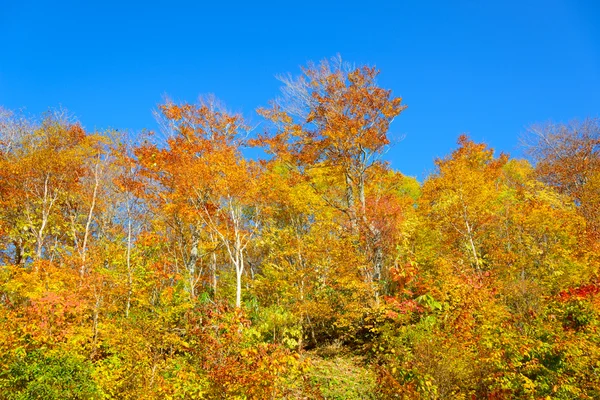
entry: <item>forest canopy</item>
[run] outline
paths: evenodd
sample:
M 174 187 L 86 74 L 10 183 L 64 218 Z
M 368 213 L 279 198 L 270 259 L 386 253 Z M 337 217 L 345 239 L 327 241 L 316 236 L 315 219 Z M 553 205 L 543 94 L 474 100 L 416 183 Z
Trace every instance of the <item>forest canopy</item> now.
M 241 114 L 232 113 L 212 96 L 193 104 L 167 101 L 156 109 L 162 133 L 132 136 L 116 131 L 88 131 L 66 111 L 51 111 L 35 119 L 0 107 L 0 399 L 199 399 L 203 398 L 420 399 L 600 399 L 600 282 L 600 119 L 594 118 L 561 124 L 532 125 L 522 140 L 530 160 L 513 158 L 462 135 L 452 153 L 436 161 L 436 170 L 422 182 L 392 169 L 383 157 L 391 142 L 389 126 L 406 108 L 404 100 L 378 85 L 376 67 L 348 65 L 337 59 L 307 64 L 298 76 L 282 77 L 282 96 L 257 112 L 264 120 L 256 133 Z M 261 148 L 265 159 L 245 157 L 244 148 Z

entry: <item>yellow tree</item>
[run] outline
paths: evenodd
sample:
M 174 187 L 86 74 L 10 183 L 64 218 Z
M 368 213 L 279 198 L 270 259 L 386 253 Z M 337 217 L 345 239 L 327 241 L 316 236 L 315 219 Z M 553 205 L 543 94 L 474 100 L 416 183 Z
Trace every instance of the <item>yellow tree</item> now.
M 448 250 L 452 249 L 477 271 L 481 272 L 483 266 L 482 241 L 497 218 L 495 199 L 497 195 L 497 183 L 502 171 L 502 167 L 508 159 L 504 154 L 495 159 L 492 151 L 483 144 L 477 144 L 462 135 L 458 141 L 460 147 L 445 159 L 436 161 L 438 172 L 427 180 L 423 186 L 423 194 L 420 204 L 420 211 L 431 221 L 437 224 Z
M 553 290 L 583 278 L 587 273 L 582 270 L 583 253 L 578 250 L 579 233 L 582 229 L 582 221 L 564 196 L 535 179 L 531 168 L 526 162 L 509 159 L 505 154 L 495 158 L 493 152 L 483 144 L 475 143 L 462 135 L 459 140 L 459 148 L 448 157 L 437 161 L 438 171 L 423 184 L 423 192 L 418 211 L 441 237 L 440 258 L 451 261 L 461 273 L 469 273 L 468 265 L 481 278 L 486 270 L 496 273 L 505 280 L 534 281 Z
M 280 341 L 289 346 L 302 348 L 305 338 L 311 346 L 316 345 L 321 341 L 338 338 L 363 315 L 370 294 L 369 286 L 365 284 L 357 267 L 366 263 L 365 257 L 357 251 L 353 236 L 344 229 L 340 214 L 329 206 L 318 189 L 335 183 L 328 174 L 320 175 L 325 170 L 313 169 L 309 181 L 295 169 L 278 160 L 271 160 L 261 176 L 259 196 L 264 208 L 261 213 L 261 235 L 255 248 L 260 261 L 259 273 L 251 286 L 262 307 L 259 311 L 263 321 L 258 328 L 268 340 Z

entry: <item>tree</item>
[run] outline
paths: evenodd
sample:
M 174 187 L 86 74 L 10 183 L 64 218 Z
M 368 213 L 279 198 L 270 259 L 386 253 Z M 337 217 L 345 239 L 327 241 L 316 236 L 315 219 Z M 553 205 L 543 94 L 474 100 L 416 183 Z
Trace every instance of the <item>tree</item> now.
M 536 172 L 541 180 L 570 196 L 580 208 L 583 215 L 588 222 L 591 233 L 597 238 L 600 233 L 600 171 L 600 118 L 590 118 L 581 122 L 573 121 L 567 124 L 555 124 L 551 123 L 531 126 L 522 141 L 527 151 L 536 163 Z
M 477 271 L 481 273 L 483 266 L 482 244 L 497 216 L 497 206 L 494 201 L 497 195 L 497 182 L 501 174 L 503 165 L 507 162 L 508 157 L 504 154 L 495 160 L 493 151 L 483 144 L 477 144 L 463 135 L 458 140 L 459 148 L 445 159 L 436 161 L 438 172 L 427 180 L 423 187 L 423 194 L 420 205 L 420 211 L 426 215 L 429 221 L 438 224 L 446 250 L 453 250 Z
M 61 254 L 61 246 L 66 246 L 79 256 L 79 271 L 84 274 L 94 214 L 97 207 L 103 166 L 106 162 L 105 145 L 108 139 L 98 134 L 89 134 L 63 110 L 46 115 L 40 123 L 21 123 L 4 131 L 10 133 L 12 129 L 18 133 L 4 136 L 12 138 L 3 140 L 6 144 L 1 161 L 6 168 L 3 173 L 5 178 L 3 187 L 7 193 L 3 219 L 12 247 L 14 265 L 44 259 L 55 259 Z
M 261 136 L 256 143 L 266 146 L 268 151 L 308 176 L 311 169 L 324 169 L 330 175 L 338 176 L 342 186 L 343 194 L 334 196 L 322 191 L 323 198 L 334 208 L 346 215 L 352 232 L 362 237 L 366 247 L 372 251 L 372 266 L 364 271 L 367 282 L 376 282 L 380 279 L 382 267 L 381 233 L 367 216 L 366 184 L 372 177 L 372 167 L 381 164 L 379 158 L 389 145 L 388 130 L 391 123 L 405 108 L 400 97 L 393 97 L 391 91 L 380 88 L 375 81 L 380 71 L 372 67 L 365 66 L 353 68 L 338 57 L 331 62 L 323 61 L 317 65 L 311 63 L 303 70 L 303 74 L 295 79 L 290 76 L 280 78 L 284 84 L 282 89 L 283 97 L 274 103 L 271 108 L 258 111 L 276 125 L 275 131 Z
M 157 213 L 171 212 L 166 221 L 181 235 L 174 251 L 182 255 L 189 279 L 189 292 L 195 297 L 195 285 L 198 278 L 197 267 L 202 257 L 216 255 L 217 247 L 201 254 L 200 243 L 203 235 L 209 235 L 205 240 L 212 243 L 221 243 L 236 275 L 236 306 L 241 306 L 242 277 L 245 270 L 244 254 L 257 227 L 255 216 L 259 209 L 253 204 L 254 180 L 259 171 L 256 164 L 245 160 L 242 156 L 240 148 L 247 128 L 240 115 L 231 114 L 223 110 L 214 99 L 206 99 L 197 105 L 186 104 L 178 105 L 168 102 L 160 108 L 163 117 L 162 122 L 170 134 L 165 148 L 159 149 L 156 145 L 145 144 L 135 150 L 147 176 L 155 182 L 153 198 L 158 208 Z M 211 259 L 213 280 L 216 290 L 216 256 Z

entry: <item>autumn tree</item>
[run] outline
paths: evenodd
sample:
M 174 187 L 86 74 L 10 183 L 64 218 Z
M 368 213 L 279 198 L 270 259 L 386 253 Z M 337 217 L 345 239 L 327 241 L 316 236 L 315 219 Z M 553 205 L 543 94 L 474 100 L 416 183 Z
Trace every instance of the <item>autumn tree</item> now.
M 400 248 L 412 257 L 407 265 L 400 265 L 392 270 L 392 279 L 399 288 L 393 296 L 386 297 L 388 313 L 368 325 L 375 333 L 373 346 L 378 357 L 379 390 L 382 397 L 391 398 L 399 394 L 408 398 L 469 398 L 519 398 L 553 396 L 572 398 L 584 393 L 595 393 L 595 384 L 570 384 L 580 380 L 580 372 L 573 375 L 569 365 L 577 364 L 572 352 L 579 344 L 597 352 L 584 327 L 576 333 L 565 333 L 554 302 L 557 296 L 567 297 L 572 293 L 591 293 L 597 285 L 589 283 L 595 269 L 586 252 L 582 232 L 585 224 L 571 200 L 550 186 L 538 180 L 528 161 L 511 159 L 503 154 L 496 156 L 490 147 L 461 136 L 456 149 L 449 156 L 436 161 L 437 171 L 424 182 L 416 211 L 416 227 L 409 231 L 408 245 Z M 592 321 L 592 311 L 581 311 L 592 303 L 578 303 L 566 321 Z M 582 364 L 589 365 L 590 360 L 583 358 Z
M 282 162 L 273 159 L 261 176 L 259 193 L 265 206 L 261 214 L 261 235 L 255 247 L 260 261 L 259 271 L 252 285 L 252 292 L 260 302 L 261 308 L 257 313 L 260 317 L 257 328 L 266 338 L 283 343 L 291 347 L 313 347 L 325 340 L 340 339 L 362 314 L 370 297 L 370 288 L 363 280 L 357 267 L 366 263 L 365 256 L 358 252 L 352 236 L 347 234 L 341 225 L 339 213 L 330 207 L 315 188 L 331 184 L 331 177 L 321 169 L 310 170 L 311 180 L 305 180 L 297 170 Z
M 569 195 L 578 205 L 589 224 L 591 233 L 597 235 L 600 229 L 600 216 L 598 212 L 600 205 L 600 118 L 590 118 L 582 121 L 573 121 L 567 124 L 558 124 L 548 123 L 544 125 L 534 125 L 529 128 L 527 133 L 523 138 L 523 143 L 527 151 L 536 163 L 536 171 L 541 180 L 556 188 L 562 193 Z
M 235 272 L 236 280 L 236 306 L 241 306 L 242 277 L 246 266 L 244 257 L 246 249 L 257 227 L 254 217 L 259 209 L 252 203 L 254 190 L 254 178 L 258 172 L 257 165 L 242 158 L 240 147 L 247 128 L 241 116 L 226 112 L 213 100 L 207 100 L 197 105 L 167 103 L 160 108 L 163 118 L 162 122 L 169 133 L 165 149 L 152 144 L 141 145 L 136 151 L 146 175 L 157 183 L 152 200 L 163 210 L 172 213 L 167 222 L 181 237 L 174 250 L 182 256 L 187 273 L 191 295 L 195 296 L 195 286 L 202 273 L 196 269 L 204 259 L 208 257 L 213 279 L 213 288 L 216 289 L 217 263 L 217 250 L 223 249 Z M 202 240 L 211 246 L 201 247 Z
M 438 172 L 424 183 L 420 207 L 431 222 L 438 221 L 446 249 L 452 249 L 462 256 L 462 259 L 476 271 L 481 271 L 483 267 L 482 243 L 491 226 L 497 219 L 494 201 L 497 195 L 496 184 L 501 174 L 503 165 L 508 161 L 504 154 L 495 160 L 493 151 L 482 144 L 477 144 L 462 135 L 458 141 L 460 147 L 445 159 L 436 161 Z
M 458 271 L 468 265 L 479 275 L 487 271 L 511 275 L 545 284 L 556 289 L 573 277 L 587 275 L 581 270 L 582 254 L 577 251 L 578 234 L 582 226 L 582 220 L 564 197 L 551 188 L 536 180 L 528 163 L 509 159 L 507 155 L 502 154 L 498 157 L 484 144 L 475 143 L 462 135 L 459 139 L 459 148 L 448 157 L 437 161 L 439 171 L 425 182 L 419 210 L 438 231 L 445 260 L 453 259 Z
M 24 125 L 5 125 L 3 162 L 6 163 L 4 188 L 7 192 L 6 200 L 13 199 L 12 207 L 5 207 L 4 225 L 10 227 L 9 235 L 14 254 L 12 258 L 15 265 L 44 258 L 51 260 L 63 255 L 62 245 L 78 254 L 80 274 L 84 275 L 92 227 L 99 197 L 102 171 L 106 161 L 106 139 L 98 134 L 89 134 L 76 122 L 69 119 L 68 113 L 61 111 L 47 114 L 41 122 Z
M 366 189 L 369 180 L 373 178 L 373 167 L 381 163 L 380 158 L 389 144 L 388 130 L 391 123 L 405 108 L 401 103 L 401 98 L 392 96 L 391 91 L 380 88 L 376 81 L 379 71 L 371 66 L 353 67 L 338 58 L 330 61 L 323 61 L 319 64 L 309 64 L 298 79 L 290 76 L 280 78 L 284 84 L 282 91 L 284 95 L 269 108 L 260 110 L 260 114 L 274 123 L 276 130 L 260 137 L 259 143 L 267 147 L 268 151 L 308 176 L 310 170 L 317 168 L 324 169 L 330 174 L 339 176 L 342 193 L 335 196 L 325 192 L 321 195 L 330 205 L 345 215 L 353 233 L 362 236 L 365 250 L 369 255 L 371 267 L 364 270 L 366 282 L 376 282 L 380 279 L 383 260 L 381 244 L 381 231 L 368 219 Z
M 119 248 L 124 254 L 124 260 L 126 279 L 126 291 L 125 316 L 128 317 L 131 309 L 134 296 L 135 273 L 139 265 L 138 258 L 142 246 L 136 246 L 137 242 L 147 231 L 149 223 L 147 204 L 145 200 L 145 189 L 140 172 L 140 166 L 133 154 L 133 144 L 125 141 L 116 144 L 113 149 L 113 168 L 114 172 L 111 177 L 113 185 L 113 196 L 116 206 L 111 216 L 112 221 L 118 221 L 117 237 L 124 241 L 124 252 Z

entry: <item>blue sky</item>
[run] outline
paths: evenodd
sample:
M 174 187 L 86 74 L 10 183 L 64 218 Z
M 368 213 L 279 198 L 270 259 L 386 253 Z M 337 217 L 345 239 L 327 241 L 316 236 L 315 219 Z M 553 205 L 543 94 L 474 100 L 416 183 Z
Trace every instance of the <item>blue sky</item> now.
M 202 94 L 212 93 L 255 123 L 260 121 L 254 110 L 278 96 L 280 83 L 274 77 L 285 72 L 299 73 L 299 66 L 340 53 L 346 61 L 377 66 L 381 71 L 379 84 L 402 97 L 408 108 L 391 126 L 391 137 L 403 137 L 386 156 L 394 168 L 422 179 L 433 170 L 433 159 L 447 155 L 455 146 L 458 135 L 465 132 L 499 150 L 519 156 L 518 137 L 530 123 L 600 116 L 600 1 L 365 1 L 239 2 L 165 1 L 157 2 L 0 0 L 0 105 L 35 115 L 61 105 L 74 113 L 87 129 L 157 129 L 151 112 L 166 94 L 177 101 L 193 102 Z

